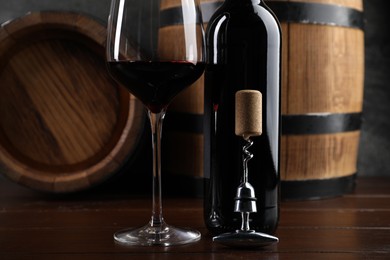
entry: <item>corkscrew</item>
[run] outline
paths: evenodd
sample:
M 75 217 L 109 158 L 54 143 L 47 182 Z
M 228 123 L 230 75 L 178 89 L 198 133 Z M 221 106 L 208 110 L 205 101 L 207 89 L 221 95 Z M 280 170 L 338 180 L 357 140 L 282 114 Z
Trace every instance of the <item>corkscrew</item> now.
M 237 189 L 236 198 L 235 196 L 234 212 L 241 213 L 241 229 L 234 232 L 226 233 L 213 237 L 213 241 L 229 246 L 236 247 L 257 247 L 266 246 L 279 242 L 278 238 L 273 236 L 250 229 L 250 213 L 254 213 L 257 212 L 255 190 L 249 182 L 248 163 L 254 156 L 248 149 L 254 144 L 250 137 L 254 136 L 258 136 L 262 134 L 262 95 L 259 91 L 253 90 L 241 90 L 236 93 L 236 109 L 235 120 L 236 124 L 235 131 L 236 135 L 243 137 L 246 142 L 242 149 L 243 155 L 243 177 L 241 182 Z

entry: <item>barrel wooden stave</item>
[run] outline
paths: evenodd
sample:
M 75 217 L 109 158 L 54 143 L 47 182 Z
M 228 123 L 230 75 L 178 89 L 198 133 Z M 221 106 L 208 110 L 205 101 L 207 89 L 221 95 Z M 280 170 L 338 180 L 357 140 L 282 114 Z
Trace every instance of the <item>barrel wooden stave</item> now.
M 364 35 L 361 30 L 346 28 L 335 28 L 330 26 L 298 24 L 290 24 L 288 30 L 284 35 L 284 48 L 286 51 L 284 54 L 289 56 L 284 58 L 287 79 L 283 81 L 284 96 L 282 110 L 282 114 L 332 113 L 341 113 L 362 112 L 363 91 L 362 84 L 364 80 L 364 57 L 362 54 L 364 50 Z
M 315 135 L 308 135 L 303 138 L 297 135 L 293 136 L 282 136 L 283 148 L 281 158 L 281 170 L 285 175 L 281 176 L 283 180 L 318 180 L 332 178 L 343 177 L 348 176 L 357 172 L 357 164 L 358 142 L 360 135 L 360 131 L 354 131 L 337 134 Z

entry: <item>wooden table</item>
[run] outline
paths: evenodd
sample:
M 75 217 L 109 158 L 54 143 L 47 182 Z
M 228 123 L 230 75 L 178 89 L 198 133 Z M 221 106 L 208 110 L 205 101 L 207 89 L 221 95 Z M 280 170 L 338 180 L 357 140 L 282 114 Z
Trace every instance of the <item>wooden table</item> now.
M 114 232 L 125 227 L 143 225 L 150 215 L 150 202 L 148 198 L 140 198 L 130 194 L 107 192 L 93 192 L 70 196 L 59 197 L 37 193 L 0 178 L 0 259 L 162 259 L 235 259 L 368 259 L 390 259 L 390 178 L 358 178 L 356 193 L 337 198 L 324 200 L 281 203 L 281 217 L 277 235 L 280 240 L 278 245 L 258 250 L 235 250 L 212 243 L 211 238 L 203 224 L 202 215 L 202 200 L 191 198 L 166 198 L 164 204 L 166 222 L 180 226 L 189 226 L 199 229 L 203 236 L 200 242 L 188 245 L 172 247 L 123 247 L 115 244 L 112 236 Z

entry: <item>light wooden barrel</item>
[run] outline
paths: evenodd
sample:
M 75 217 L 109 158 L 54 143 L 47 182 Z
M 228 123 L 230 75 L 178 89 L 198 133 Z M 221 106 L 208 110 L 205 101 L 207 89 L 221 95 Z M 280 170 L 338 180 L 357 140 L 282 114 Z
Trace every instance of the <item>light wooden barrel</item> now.
M 134 159 L 144 129 L 145 115 L 143 105 L 109 77 L 105 65 L 105 42 L 106 28 L 96 20 L 80 14 L 63 12 L 32 13 L 3 25 L 0 29 L 0 172 L 14 181 L 37 190 L 55 193 L 64 193 L 84 190 L 102 182 L 118 172 L 123 165 Z
M 203 140 L 204 89 L 203 76 L 191 86 L 178 95 L 169 106 L 164 124 L 162 145 L 163 155 L 163 163 L 162 168 L 165 176 L 168 180 L 164 183 L 181 183 L 182 191 L 175 188 L 177 193 L 198 196 L 203 196 L 203 176 L 204 164 L 203 151 L 204 147 Z M 173 14 L 178 11 L 177 7 L 181 0 L 163 0 L 161 6 L 161 12 L 163 19 L 165 19 L 164 25 L 160 30 L 160 35 L 163 39 L 162 46 L 168 50 L 171 48 L 178 48 L 175 44 L 178 40 L 178 36 L 175 36 L 175 32 L 182 26 L 182 22 Z M 211 15 L 222 2 L 219 0 L 200 0 L 203 15 L 204 27 L 205 29 L 207 22 Z
M 282 128 L 283 132 L 281 146 L 281 193 L 283 199 L 302 199 L 332 197 L 352 191 L 357 170 L 357 157 L 362 113 L 364 74 L 364 34 L 362 26 L 362 0 L 335 0 L 277 1 L 269 0 L 265 2 L 273 10 L 281 23 L 283 40 L 282 91 Z M 203 77 L 191 87 L 178 96 L 171 105 L 167 116 L 168 128 L 165 132 L 166 166 L 165 170 L 175 176 L 185 176 L 193 182 L 203 177 Z M 205 26 L 216 9 L 224 1 L 220 0 L 202 0 L 201 4 Z M 175 0 L 166 0 L 165 9 L 175 8 Z M 174 31 L 174 22 L 165 29 Z
M 354 179 L 357 173 L 357 161 L 363 101 L 364 69 L 364 54 L 363 7 L 361 0 L 335 0 L 277 1 L 267 0 L 267 4 L 276 14 L 281 22 L 283 38 L 282 97 L 282 120 L 281 187 L 281 194 L 283 199 L 306 199 L 330 197 L 340 195 L 351 191 L 354 186 Z

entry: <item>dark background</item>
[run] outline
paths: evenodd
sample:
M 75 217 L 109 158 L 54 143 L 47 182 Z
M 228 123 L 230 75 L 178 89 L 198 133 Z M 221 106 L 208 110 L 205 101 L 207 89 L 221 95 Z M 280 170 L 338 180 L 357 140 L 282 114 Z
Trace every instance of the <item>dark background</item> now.
M 360 175 L 390 175 L 390 71 L 390 46 L 389 19 L 387 11 L 390 3 L 388 0 L 366 0 L 364 3 L 366 21 L 365 34 L 365 53 L 366 63 L 364 101 L 364 118 L 360 148 L 358 169 Z
M 389 2 L 388 0 L 364 0 L 365 20 L 366 20 L 365 33 L 365 42 L 366 46 L 365 53 L 366 63 L 364 101 L 364 120 L 362 128 L 358 166 L 359 176 L 390 175 L 390 84 L 390 37 L 389 26 L 390 24 L 387 13 Z M 50 10 L 64 10 L 79 11 L 87 13 L 106 21 L 109 12 L 110 0 L 61 0 L 57 1 L 51 0 L 0 0 L 0 23 L 2 23 L 22 15 L 29 11 Z

